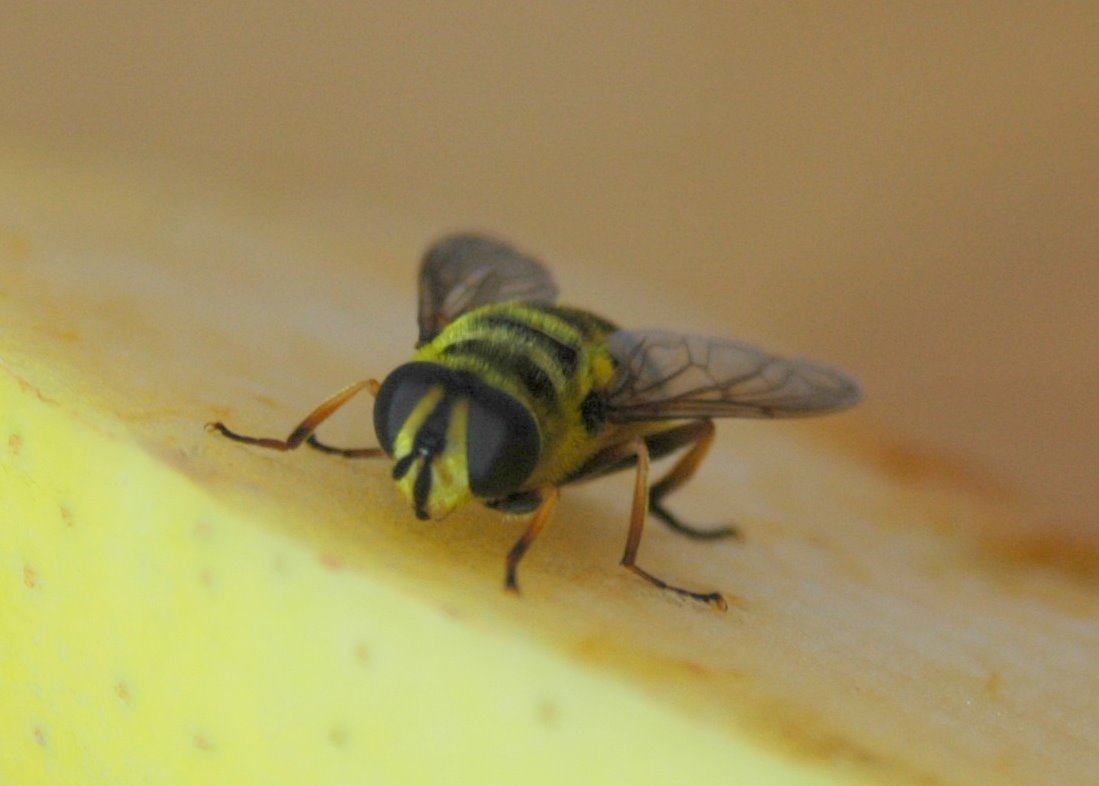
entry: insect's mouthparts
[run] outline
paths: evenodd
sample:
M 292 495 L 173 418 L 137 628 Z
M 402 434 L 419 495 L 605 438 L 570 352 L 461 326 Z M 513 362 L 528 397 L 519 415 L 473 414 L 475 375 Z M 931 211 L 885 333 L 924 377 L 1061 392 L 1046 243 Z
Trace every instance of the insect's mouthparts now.
M 413 486 L 413 495 L 415 514 L 420 520 L 425 520 L 430 517 L 427 511 L 427 506 L 430 496 L 432 481 L 432 470 L 431 465 L 434 455 L 429 455 L 422 458 L 420 462 L 419 471 Z

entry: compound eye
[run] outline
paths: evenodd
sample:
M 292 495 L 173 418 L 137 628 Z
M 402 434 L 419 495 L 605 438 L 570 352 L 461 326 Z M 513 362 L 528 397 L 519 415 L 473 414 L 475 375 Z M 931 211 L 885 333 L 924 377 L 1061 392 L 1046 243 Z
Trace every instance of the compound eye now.
M 374 424 L 379 443 L 388 455 L 392 456 L 395 442 L 409 416 L 434 387 L 444 384 L 450 374 L 446 369 L 427 363 L 410 363 L 398 367 L 384 380 L 376 398 L 374 410 Z
M 534 469 L 541 454 L 541 440 L 537 425 L 531 412 L 510 395 L 483 384 L 475 384 L 470 391 L 467 439 L 467 461 L 470 487 L 475 495 L 489 500 L 503 497 L 518 490 Z

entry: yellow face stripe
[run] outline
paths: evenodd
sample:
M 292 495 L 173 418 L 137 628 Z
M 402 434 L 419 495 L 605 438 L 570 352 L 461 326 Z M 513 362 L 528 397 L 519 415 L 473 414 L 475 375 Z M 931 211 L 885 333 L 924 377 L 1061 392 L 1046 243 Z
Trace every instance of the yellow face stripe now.
M 404 497 L 415 506 L 415 491 L 417 482 L 422 472 L 431 472 L 431 480 L 424 510 L 431 519 L 438 519 L 471 499 L 468 476 L 467 445 L 469 402 L 463 398 L 454 402 L 450 412 L 445 443 L 441 451 L 431 456 L 416 456 L 407 471 L 397 481 L 397 486 Z M 417 434 L 438 406 L 451 406 L 444 401 L 445 393 L 443 385 L 431 388 L 417 404 L 401 428 L 394 443 L 394 458 L 399 459 L 414 452 Z
M 434 458 L 431 464 L 433 474 L 431 488 L 427 506 L 429 514 L 432 518 L 438 518 L 471 499 L 468 476 L 467 441 L 469 405 L 468 399 L 462 398 L 455 403 L 451 413 L 444 450 Z
M 396 459 L 412 452 L 416 435 L 428 417 L 446 394 L 442 385 L 435 385 L 425 394 L 409 415 L 402 426 L 394 442 L 393 453 Z
M 414 448 L 416 436 L 423 424 L 445 396 L 443 385 L 436 385 L 428 391 L 414 408 L 402 426 L 394 442 L 393 455 L 398 459 L 412 453 Z M 414 463 L 396 483 L 403 496 L 411 502 L 414 498 L 414 484 L 422 468 L 423 458 L 417 458 Z

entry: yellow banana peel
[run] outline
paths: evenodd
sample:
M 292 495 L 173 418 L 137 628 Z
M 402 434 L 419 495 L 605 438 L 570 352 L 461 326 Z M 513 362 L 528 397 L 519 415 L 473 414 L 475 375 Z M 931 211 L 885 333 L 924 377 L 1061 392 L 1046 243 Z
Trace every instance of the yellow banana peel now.
M 522 564 L 520 597 L 503 592 L 503 557 L 524 524 L 472 506 L 439 523 L 417 522 L 401 501 L 384 462 L 349 462 L 306 450 L 284 455 L 234 444 L 204 432 L 204 422 L 223 418 L 244 432 L 280 436 L 331 389 L 399 362 L 412 334 L 414 262 L 394 273 L 396 250 L 376 245 L 376 261 L 303 274 L 309 225 L 266 231 L 259 206 L 245 216 L 192 192 L 158 194 L 143 181 L 10 160 L 0 231 L 0 774 L 0 783 L 81 785 L 482 783 L 779 784 L 1086 784 L 1099 773 L 1099 601 L 1093 564 L 1054 557 L 1037 562 L 994 543 L 1010 507 L 933 463 L 892 460 L 870 439 L 843 439 L 844 425 L 725 424 L 711 459 L 676 502 L 696 518 L 736 519 L 746 542 L 693 543 L 650 524 L 639 562 L 663 577 L 738 598 L 726 614 L 661 593 L 618 567 L 630 501 L 628 477 L 568 489 L 550 529 Z M 351 321 L 361 335 L 316 323 L 323 305 L 304 285 L 331 291 L 336 313 L 353 313 L 341 293 L 359 287 L 371 310 Z M 370 429 L 347 426 L 347 437 L 371 445 Z

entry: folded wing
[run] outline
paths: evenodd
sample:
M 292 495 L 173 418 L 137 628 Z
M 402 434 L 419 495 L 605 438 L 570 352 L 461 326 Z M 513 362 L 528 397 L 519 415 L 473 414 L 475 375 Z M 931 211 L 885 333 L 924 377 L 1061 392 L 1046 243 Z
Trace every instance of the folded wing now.
M 861 399 L 859 384 L 842 371 L 805 360 L 781 358 L 745 343 L 658 330 L 620 330 L 608 337 L 610 351 L 619 365 L 606 399 L 608 419 L 619 422 L 649 420 L 712 417 L 772 418 L 806 416 L 845 409 Z
M 505 243 L 483 235 L 466 233 L 444 237 L 427 250 L 421 266 L 418 321 L 419 333 L 418 346 L 430 341 L 448 324 L 466 312 L 491 303 L 517 301 L 551 304 L 557 299 L 557 288 L 548 271 L 537 260 L 518 251 Z

